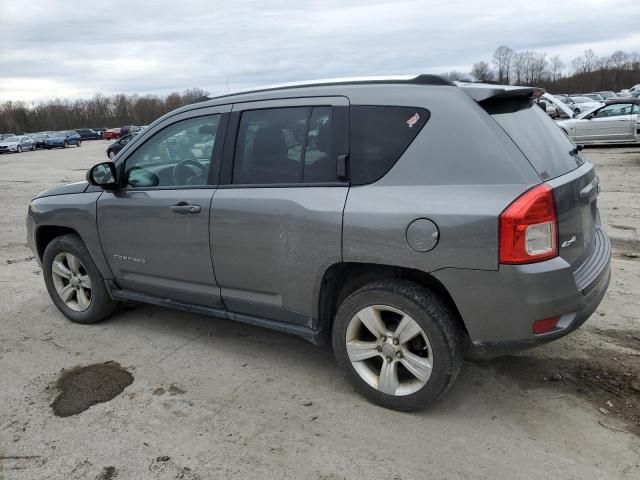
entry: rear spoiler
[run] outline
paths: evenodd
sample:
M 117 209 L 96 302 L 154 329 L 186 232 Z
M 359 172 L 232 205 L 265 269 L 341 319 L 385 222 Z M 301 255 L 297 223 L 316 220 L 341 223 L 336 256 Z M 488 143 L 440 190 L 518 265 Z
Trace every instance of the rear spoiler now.
M 479 103 L 491 100 L 515 100 L 519 97 L 525 100 L 533 100 L 546 92 L 543 89 L 535 87 L 512 86 L 498 85 L 479 83 L 455 82 L 462 90 L 474 100 Z

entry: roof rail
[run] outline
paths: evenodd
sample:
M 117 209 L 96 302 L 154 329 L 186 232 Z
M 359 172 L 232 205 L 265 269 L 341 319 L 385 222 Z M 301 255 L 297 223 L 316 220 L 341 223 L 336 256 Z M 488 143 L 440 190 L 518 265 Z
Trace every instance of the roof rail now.
M 426 85 L 439 85 L 452 86 L 454 84 L 439 76 L 428 74 L 421 74 L 417 75 L 370 76 L 321 79 L 271 85 L 247 89 L 209 97 L 209 99 L 214 99 L 243 94 L 260 92 L 273 90 L 290 89 L 308 87 L 338 85 L 369 84 L 403 84 Z

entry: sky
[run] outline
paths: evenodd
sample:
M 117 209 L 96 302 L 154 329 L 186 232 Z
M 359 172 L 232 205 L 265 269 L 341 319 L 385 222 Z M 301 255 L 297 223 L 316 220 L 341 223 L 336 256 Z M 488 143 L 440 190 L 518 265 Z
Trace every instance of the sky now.
M 421 73 L 440 73 L 453 70 L 468 72 L 475 61 L 490 61 L 495 48 L 503 44 L 517 50 L 533 50 L 561 56 L 566 64 L 589 48 L 602 57 L 616 50 L 640 51 L 640 2 L 631 0 L 484 0 L 480 1 L 382 0 L 225 0 L 182 0 L 169 2 L 126 0 L 79 1 L 71 0 L 0 0 L 0 101 L 35 101 L 56 98 L 87 98 L 97 94 L 131 93 L 164 95 L 198 86 L 213 94 L 273 83 L 346 76 Z

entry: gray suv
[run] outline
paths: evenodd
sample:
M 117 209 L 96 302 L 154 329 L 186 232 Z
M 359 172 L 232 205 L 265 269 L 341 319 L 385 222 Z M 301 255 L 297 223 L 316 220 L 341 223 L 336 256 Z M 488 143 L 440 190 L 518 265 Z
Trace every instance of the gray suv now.
M 451 83 L 431 75 L 413 77 L 339 80 L 267 88 L 208 99 L 164 115 L 126 145 L 113 161 L 99 164 L 88 170 L 86 182 L 60 186 L 39 194 L 28 207 L 28 241 L 42 265 L 47 290 L 58 309 L 75 323 L 95 323 L 115 313 L 119 301 L 144 302 L 261 326 L 300 336 L 317 345 L 331 340 L 337 361 L 360 392 L 379 405 L 400 410 L 418 409 L 440 398 L 457 378 L 465 354 L 485 357 L 519 350 L 554 340 L 581 326 L 604 297 L 610 278 L 610 242 L 601 227 L 597 206 L 598 176 L 579 150 L 533 101 L 540 92 L 531 88 Z

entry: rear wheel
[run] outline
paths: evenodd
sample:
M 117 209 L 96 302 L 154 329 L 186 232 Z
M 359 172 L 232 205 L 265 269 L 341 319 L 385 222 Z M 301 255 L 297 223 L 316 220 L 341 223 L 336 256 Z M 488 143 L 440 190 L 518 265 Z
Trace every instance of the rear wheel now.
M 461 339 L 453 312 L 436 294 L 416 284 L 400 281 L 382 281 L 372 283 L 355 292 L 344 301 L 336 315 L 332 332 L 333 347 L 336 358 L 358 391 L 373 402 L 388 408 L 406 411 L 415 410 L 426 406 L 442 397 L 454 382 L 462 366 L 463 352 Z
M 117 309 L 117 303 L 111 299 L 102 276 L 81 239 L 76 235 L 66 235 L 53 239 L 46 248 L 43 257 L 43 274 L 48 292 L 56 307 L 68 318 L 73 322 L 85 324 L 95 323 L 111 315 Z

